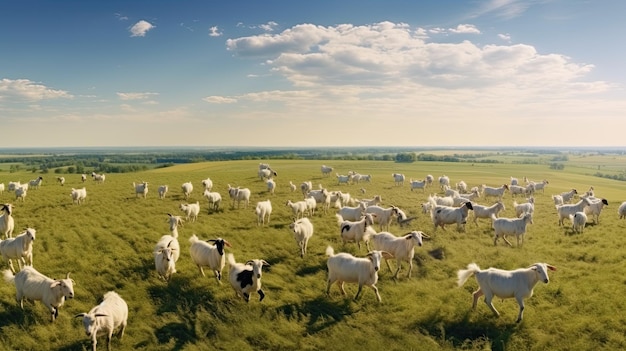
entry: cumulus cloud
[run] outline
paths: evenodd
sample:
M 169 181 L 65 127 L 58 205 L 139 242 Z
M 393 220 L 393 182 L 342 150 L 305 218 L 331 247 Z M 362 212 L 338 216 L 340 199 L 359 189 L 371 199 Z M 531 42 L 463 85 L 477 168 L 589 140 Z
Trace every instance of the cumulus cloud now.
M 271 32 L 278 26 L 278 23 L 274 22 L 275 21 L 271 21 L 264 24 L 259 25 L 259 28 L 263 29 L 264 31 Z
M 74 98 L 74 96 L 66 91 L 54 89 L 48 87 L 42 84 L 31 81 L 27 79 L 22 79 L 12 80 L 7 78 L 0 80 L 0 101 L 5 100 L 20 100 L 33 101 Z
M 498 34 L 498 37 L 504 41 L 509 42 L 511 42 L 511 36 L 507 33 L 505 34 Z
M 152 98 L 153 96 L 157 96 L 160 94 L 156 93 L 151 93 L 147 92 L 141 93 L 133 92 L 127 93 L 121 92 L 117 92 L 119 93 L 116 93 L 119 98 L 124 101 L 135 100 L 143 100 Z
M 148 31 L 157 27 L 144 20 L 141 20 L 136 23 L 130 28 L 131 36 L 132 37 L 144 37 Z
M 219 30 L 218 26 L 213 26 L 209 28 L 209 36 L 214 37 L 218 37 L 223 35 L 223 33 Z
M 450 28 L 450 32 L 452 33 L 459 34 L 479 34 L 481 33 L 475 25 L 467 24 L 460 24 L 455 28 Z
M 237 99 L 235 98 L 219 96 L 208 96 L 204 98 L 203 97 L 203 101 L 214 104 L 229 104 L 236 103 Z

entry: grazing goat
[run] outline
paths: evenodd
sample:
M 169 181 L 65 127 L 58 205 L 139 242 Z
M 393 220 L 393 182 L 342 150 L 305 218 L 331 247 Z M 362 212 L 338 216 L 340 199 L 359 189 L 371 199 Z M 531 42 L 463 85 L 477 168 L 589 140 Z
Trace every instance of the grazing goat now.
M 423 238 L 429 238 L 426 234 L 420 231 L 412 231 L 401 237 L 397 237 L 389 232 L 381 232 L 372 234 L 371 239 L 374 249 L 387 252 L 393 256 L 396 260 L 397 266 L 396 272 L 394 273 L 393 278 L 397 278 L 401 268 L 401 262 L 404 261 L 408 262 L 409 267 L 407 275 L 407 278 L 410 278 L 413 267 L 412 261 L 414 256 L 414 248 L 416 245 L 421 247 L 423 244 Z M 391 268 L 388 260 L 385 260 L 390 271 L 391 273 Z
M 85 174 L 81 174 L 81 182 L 82 182 L 84 183 L 87 179 L 87 175 Z
M 564 204 L 563 197 L 560 195 L 552 195 L 552 198 L 554 202 L 555 206 L 562 205 Z
M 259 301 L 264 300 L 265 294 L 261 288 L 262 268 L 264 266 L 271 266 L 265 260 L 259 259 L 248 260 L 245 264 L 236 262 L 233 254 L 229 253 L 227 258 L 230 267 L 229 272 L 229 280 L 237 296 L 242 297 L 247 302 L 249 303 L 250 293 L 256 291 L 260 297 Z
M 337 173 L 336 172 L 336 176 L 338 181 L 338 185 L 343 184 L 349 184 L 351 179 L 351 176 L 349 175 L 341 175 Z
M 464 230 L 465 223 L 466 223 L 469 212 L 469 210 L 473 210 L 473 206 L 471 202 L 467 202 L 460 207 L 438 206 L 434 207 L 431 211 L 431 216 L 434 226 L 434 230 L 435 232 L 438 226 L 445 230 L 445 224 L 451 224 L 456 223 L 458 231 Z
M 58 183 L 62 186 L 64 186 L 65 180 L 65 178 L 61 176 L 59 177 L 56 178 L 56 179 Z
M 428 174 L 425 178 L 427 186 L 432 186 L 432 185 L 434 181 L 434 176 L 433 176 L 430 174 Z
M 250 198 L 251 191 L 247 188 L 239 188 L 241 187 L 233 188 L 228 183 L 228 190 L 229 196 L 232 200 L 232 204 L 231 208 L 235 208 L 235 202 L 237 205 L 237 207 L 239 210 L 241 201 L 245 202 L 244 203 L 244 208 L 247 208 Z
M 98 334 L 105 334 L 107 337 L 107 350 L 111 350 L 111 341 L 114 331 L 119 328 L 118 335 L 121 340 L 127 325 L 128 315 L 128 307 L 126 302 L 122 299 L 120 295 L 113 291 L 110 291 L 104 294 L 103 301 L 98 305 L 94 307 L 87 313 L 80 313 L 75 316 L 76 318 L 81 317 L 87 336 L 91 338 L 92 344 L 92 350 L 96 351 L 97 339 Z
M 479 287 L 473 294 L 473 303 L 472 308 L 475 309 L 479 298 L 484 295 L 486 304 L 497 317 L 499 313 L 492 304 L 493 297 L 498 297 L 502 299 L 509 298 L 515 298 L 519 306 L 519 313 L 516 322 L 520 322 L 523 318 L 524 304 L 524 298 L 530 298 L 533 294 L 533 289 L 537 282 L 541 281 L 547 284 L 549 281 L 548 270 L 556 271 L 556 268 L 546 263 L 536 263 L 527 268 L 522 268 L 510 271 L 493 268 L 481 270 L 477 264 L 471 262 L 465 270 L 458 270 L 457 275 L 458 279 L 457 283 L 459 287 L 463 285 L 470 276 L 474 275 L 478 283 Z
M 450 187 L 450 180 L 448 176 L 444 175 L 443 175 L 438 178 L 440 189 L 444 190 L 446 186 Z
M 520 248 L 523 242 L 523 237 L 526 232 L 527 225 L 533 223 L 531 213 L 526 213 L 520 218 L 497 218 L 492 215 L 492 226 L 494 230 L 494 246 L 496 245 L 499 237 L 502 237 L 505 242 L 510 246 L 513 246 L 506 238 L 507 235 L 515 235 L 517 240 L 517 246 Z
M 2 204 L 0 210 L 4 212 L 0 217 L 0 231 L 4 236 L 4 238 L 11 238 L 14 230 L 14 219 L 12 216 L 13 208 L 13 204 Z
M 393 218 L 393 217 L 398 215 L 398 209 L 395 205 L 388 208 L 383 208 L 376 205 L 371 205 L 373 206 L 368 206 L 365 210 L 366 215 L 368 213 L 373 214 L 374 222 L 378 223 L 381 231 L 386 230 L 388 231 Z
M 176 216 L 169 213 L 168 212 L 168 217 L 169 229 L 171 234 L 173 238 L 178 238 L 178 226 L 182 226 L 184 222 L 184 221 L 181 216 Z
M 506 184 L 501 185 L 503 186 L 497 187 L 490 187 L 483 184 L 482 187 L 482 194 L 483 192 L 485 198 L 491 197 L 495 197 L 499 199 L 497 200 L 502 200 L 502 198 L 506 190 L 509 190 L 509 186 Z
M 38 189 L 41 185 L 43 181 L 43 177 L 40 176 L 37 178 L 29 181 L 29 186 L 33 188 L 34 189 Z
M 487 219 L 491 219 L 493 214 L 497 217 L 500 212 L 506 210 L 504 203 L 502 201 L 498 201 L 490 206 L 486 206 L 472 203 L 473 209 L 473 221 L 477 227 L 478 225 L 477 219 L 480 218 Z
M 262 180 L 270 179 L 274 176 L 277 176 L 277 173 L 270 168 L 266 168 L 264 169 L 259 169 L 258 171 L 258 175 L 261 181 Z
M 374 223 L 373 214 L 366 213 L 359 221 L 349 221 L 345 220 L 338 214 L 336 214 L 337 222 L 340 228 L 340 235 L 344 245 L 348 242 L 356 242 L 358 249 L 361 250 L 361 241 L 365 242 L 367 249 L 370 249 L 369 245 L 370 235 L 376 232 L 371 227 Z
M 313 186 L 311 181 L 305 181 L 300 184 L 300 189 L 304 197 L 306 194 L 312 190 L 313 190 Z
M 392 176 L 394 178 L 394 182 L 396 186 L 401 186 L 404 184 L 405 176 L 404 174 L 397 173 L 393 173 Z
M 188 200 L 193 190 L 193 184 L 190 182 L 186 182 L 181 185 L 181 188 L 185 199 Z
M 15 270 L 11 259 L 16 259 L 18 262 L 18 266 L 20 270 L 26 265 L 32 266 L 33 258 L 32 244 L 36 237 L 36 230 L 32 228 L 27 228 L 24 233 L 19 234 L 14 238 L 9 238 L 0 241 L 0 254 L 3 258 L 3 259 L 8 261 L 11 271 L 15 274 Z
M 87 194 L 86 189 L 84 186 L 83 188 L 77 189 L 72 188 L 71 191 L 70 196 L 72 199 L 73 203 L 78 204 L 83 204 L 86 199 Z
M 563 203 L 570 203 L 574 196 L 578 194 L 576 189 L 571 189 L 570 191 L 561 193 L 560 195 L 563 201 Z
M 542 193 L 545 193 L 545 188 L 549 183 L 548 181 L 544 179 L 543 181 L 539 182 L 532 182 L 534 181 L 529 182 L 528 186 L 531 186 L 533 190 L 533 191 L 537 191 L 541 190 Z
M 531 198 L 528 198 L 526 203 L 517 204 L 516 200 L 513 203 L 513 207 L 515 210 L 516 216 L 519 217 L 524 213 L 529 213 L 533 214 L 534 212 L 534 204 L 535 202 L 534 197 L 529 197 Z
M 334 168 L 333 167 L 325 166 L 327 165 L 322 165 L 321 167 L 321 171 L 323 178 L 324 176 L 329 177 L 332 172 Z
M 596 199 L 598 200 L 591 201 L 590 205 L 584 208 L 584 211 L 586 215 L 591 215 L 595 224 L 599 224 L 599 217 L 602 210 L 604 206 L 608 206 L 608 201 L 605 199 Z
M 168 191 L 168 185 L 162 185 L 158 187 L 158 193 L 159 199 L 164 199 L 166 194 Z
M 286 203 L 287 206 L 291 208 L 294 216 L 297 219 L 304 217 L 308 207 L 306 201 L 301 201 L 293 202 L 289 199 Z
M 334 249 L 330 246 L 326 248 L 328 275 L 326 293 L 329 296 L 332 283 L 337 282 L 341 291 L 342 295 L 346 295 L 344 288 L 344 283 L 358 283 L 358 289 L 354 299 L 357 300 L 362 291 L 362 286 L 368 286 L 374 290 L 378 302 L 382 301 L 376 285 L 378 278 L 378 273 L 382 258 L 389 259 L 393 258 L 389 253 L 382 251 L 375 250 L 368 253 L 366 258 L 359 258 L 347 253 L 334 253 Z
M 577 212 L 574 214 L 569 216 L 570 220 L 572 223 L 572 230 L 576 233 L 583 233 L 588 218 L 585 212 Z
M 199 239 L 194 233 L 189 240 L 191 244 L 190 249 L 190 254 L 193 262 L 195 263 L 203 277 L 205 276 L 203 269 L 203 267 L 209 267 L 214 273 L 218 283 L 221 283 L 222 271 L 225 265 L 224 247 L 231 247 L 231 244 L 227 241 L 221 238 L 207 240 L 206 242 Z
M 94 172 L 93 171 L 91 175 L 94 181 L 99 184 L 104 183 L 104 182 L 106 178 L 105 174 L 98 174 Z
M 27 194 L 28 186 L 28 184 L 23 184 L 15 190 L 16 201 L 17 200 L 19 200 L 24 201 Z
M 143 196 L 144 200 L 147 196 L 148 190 L 148 182 L 145 182 L 144 180 L 144 182 L 137 184 L 133 182 L 133 187 L 135 190 L 136 197 L 141 196 L 139 195 Z
M 271 194 L 273 195 L 275 191 L 276 186 L 276 182 L 272 179 L 267 179 L 269 180 L 266 180 L 267 191 Z
M 269 224 L 272 210 L 272 206 L 270 200 L 264 200 L 266 201 L 261 201 L 257 203 L 256 207 L 255 212 L 257 216 L 257 226 L 264 226 L 265 224 Z
M 58 310 L 64 303 L 66 299 L 70 299 L 74 297 L 73 281 L 70 277 L 70 273 L 67 274 L 65 279 L 55 280 L 43 275 L 31 266 L 26 266 L 14 276 L 10 270 L 4 270 L 4 278 L 6 282 L 15 284 L 16 288 L 16 299 L 23 310 L 23 299 L 34 301 L 41 301 L 51 313 L 51 320 L 53 323 L 58 316 Z
M 196 203 L 191 203 L 187 204 L 183 203 L 180 204 L 180 210 L 182 210 L 186 215 L 186 220 L 191 220 L 191 222 L 195 222 L 197 219 L 198 215 L 200 212 L 200 205 L 198 200 Z
M 290 188 L 291 192 L 295 192 L 297 188 L 295 184 L 290 180 L 289 183 Z
M 360 202 L 358 206 L 354 207 L 343 206 L 338 210 L 337 214 L 341 215 L 344 220 L 354 221 L 358 221 L 363 215 L 366 208 L 366 205 L 362 202 Z
M 587 206 L 591 206 L 591 201 L 586 198 L 582 198 L 578 203 L 574 204 L 569 204 L 557 205 L 556 207 L 559 218 L 559 226 L 563 226 L 563 220 L 568 219 L 570 214 L 572 215 L 578 212 L 583 212 Z
M 425 179 L 421 181 L 417 180 L 410 179 L 410 190 L 412 191 L 416 189 L 421 189 L 424 193 L 427 184 Z
M 222 199 L 221 194 L 217 192 L 212 192 L 208 190 L 204 190 L 203 196 L 207 199 L 208 203 L 208 212 L 211 213 L 211 211 L 215 212 L 219 211 L 219 209 Z
M 212 190 L 213 184 L 212 180 L 209 178 L 202 180 L 201 183 L 203 186 L 205 191 L 208 190 L 210 192 Z
M 623 219 L 626 218 L 626 201 L 619 206 L 618 211 L 619 219 Z
M 303 257 L 306 253 L 309 239 L 312 237 L 314 230 L 313 225 L 307 217 L 296 220 L 289 225 L 290 230 L 292 231 L 295 239 L 299 247 L 300 251 L 300 256 Z

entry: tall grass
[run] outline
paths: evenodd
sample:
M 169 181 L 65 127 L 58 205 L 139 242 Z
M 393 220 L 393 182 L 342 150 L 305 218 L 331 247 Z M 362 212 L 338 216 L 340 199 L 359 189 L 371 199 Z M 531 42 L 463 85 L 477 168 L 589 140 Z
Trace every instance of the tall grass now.
M 40 302 L 26 304 L 23 312 L 15 302 L 15 287 L 0 281 L 0 350 L 85 350 L 91 347 L 75 314 L 85 312 L 98 303 L 106 291 L 115 290 L 129 303 L 130 321 L 123 340 L 113 339 L 114 350 L 337 350 L 342 349 L 393 350 L 486 350 L 555 350 L 624 349 L 626 324 L 624 293 L 624 252 L 626 221 L 619 221 L 615 210 L 626 197 L 624 183 L 574 172 L 550 170 L 544 165 L 418 163 L 408 164 L 366 161 L 270 161 L 278 174 L 276 195 L 268 194 L 264 183 L 256 176 L 258 161 L 236 161 L 189 164 L 130 174 L 109 174 L 104 184 L 86 183 L 88 195 L 85 205 L 71 204 L 70 187 L 83 187 L 79 175 L 66 175 L 66 186 L 55 184 L 53 175 L 44 176 L 44 184 L 39 190 L 30 190 L 23 204 L 6 192 L 0 196 L 0 202 L 13 202 L 17 233 L 27 226 L 37 229 L 37 239 L 34 245 L 34 267 L 50 277 L 62 277 L 69 271 L 75 282 L 75 299 L 66 301 L 55 323 L 50 323 L 48 313 Z M 333 209 L 325 214 L 320 211 L 311 219 L 316 230 L 303 259 L 288 228 L 292 215 L 285 201 L 301 199 L 302 194 L 289 191 L 288 181 L 298 184 L 308 179 L 331 190 L 347 190 L 355 197 L 383 196 L 384 207 L 393 204 L 418 217 L 410 229 L 422 230 L 432 237 L 417 249 L 412 278 L 406 279 L 406 263 L 396 281 L 384 264 L 378 284 L 383 303 L 377 303 L 373 292 L 366 288 L 359 301 L 352 301 L 357 286 L 346 285 L 348 296 L 342 296 L 335 285 L 326 297 L 326 245 L 363 257 L 365 249 L 358 251 L 355 244 L 342 245 Z M 408 178 L 421 179 L 427 174 L 450 176 L 452 183 L 463 180 L 471 186 L 483 183 L 495 186 L 508 182 L 510 176 L 549 180 L 545 194 L 536 194 L 535 216 L 522 247 L 494 246 L 489 222 L 479 220 L 480 226 L 468 225 L 465 233 L 456 232 L 452 227 L 434 232 L 430 217 L 421 213 L 421 205 L 435 188 L 411 193 Z M 518 308 L 515 300 L 493 301 L 502 316 L 497 319 L 481 301 L 474 312 L 471 308 L 471 292 L 477 288 L 473 278 L 461 288 L 456 287 L 456 271 L 475 261 L 481 268 L 494 267 L 513 269 L 544 261 L 558 267 L 549 284 L 537 284 L 534 297 L 527 299 L 523 322 L 515 324 Z M 210 273 L 204 278 L 190 260 L 188 239 L 193 233 L 205 240 L 221 236 L 232 243 L 231 251 L 239 262 L 255 258 L 264 259 L 272 265 L 264 270 L 263 285 L 266 296 L 262 303 L 254 293 L 249 304 L 236 297 L 229 284 L 227 268 L 221 285 Z M 168 234 L 167 213 L 182 214 L 178 206 L 184 201 L 180 185 L 189 180 L 195 185 L 190 202 L 200 201 L 202 211 L 197 222 L 187 222 L 179 231 L 182 250 L 176 273 L 168 284 L 157 278 L 152 251 L 160 236 Z M 576 188 L 581 192 L 593 185 L 597 195 L 609 200 L 597 225 L 590 223 L 583 234 L 573 234 L 570 228 L 561 228 L 550 195 Z M 336 177 L 322 178 L 320 168 L 322 162 L 334 167 L 338 174 L 353 170 L 374 176 L 371 183 L 338 187 Z M 199 182 L 209 176 L 224 199 L 221 211 L 209 215 Z M 252 196 L 248 209 L 231 209 L 226 191 L 227 184 L 251 188 Z M 257 227 L 254 212 L 256 201 L 271 199 L 274 209 L 268 227 Z M 135 198 L 132 182 L 149 181 L 148 199 Z M 37 178 L 31 173 L 0 173 L 0 182 Z M 396 188 L 391 174 L 398 172 L 407 175 L 407 184 Z M 166 199 L 160 201 L 155 191 L 160 184 L 170 185 Z M 511 195 L 505 195 L 506 217 L 514 216 Z M 428 251 L 441 248 L 445 258 L 435 259 Z M 406 231 L 393 224 L 391 231 L 398 236 Z

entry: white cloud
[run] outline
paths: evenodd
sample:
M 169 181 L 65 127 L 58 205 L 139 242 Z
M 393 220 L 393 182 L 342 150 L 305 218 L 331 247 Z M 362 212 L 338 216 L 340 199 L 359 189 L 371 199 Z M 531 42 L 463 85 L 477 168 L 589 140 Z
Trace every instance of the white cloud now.
M 269 23 L 258 25 L 260 26 L 258 27 L 267 32 L 272 32 L 278 25 L 279 24 L 273 21 L 267 22 Z
M 132 37 L 144 37 L 148 31 L 157 27 L 144 20 L 141 20 L 136 23 L 130 28 L 131 36 Z
M 0 80 L 0 101 L 19 100 L 25 100 L 36 101 L 43 100 L 66 99 L 75 97 L 66 91 L 49 88 L 42 84 L 31 81 L 27 79 L 22 79 L 12 80 L 7 78 Z
M 218 26 L 213 26 L 209 28 L 209 36 L 214 37 L 218 37 L 223 35 L 223 32 L 220 32 Z
M 135 100 L 140 100 L 149 99 L 153 97 L 153 96 L 157 96 L 160 94 L 156 93 L 138 93 L 134 92 L 128 93 L 119 92 L 117 93 L 116 93 L 119 98 L 124 101 Z
M 124 21 L 129 19 L 128 17 L 123 15 L 119 13 L 115 13 L 115 16 L 119 19 L 117 20 Z
M 451 28 L 448 30 L 452 33 L 459 34 L 479 34 L 481 33 L 479 29 L 474 25 L 468 24 L 460 24 L 455 28 Z
M 202 99 L 202 100 L 209 103 L 214 104 L 229 104 L 236 103 L 238 99 L 234 98 L 218 96 L 208 96 Z
M 511 42 L 511 38 L 510 34 L 506 33 L 504 34 L 498 34 L 498 37 L 504 41 L 508 42 L 509 43 Z

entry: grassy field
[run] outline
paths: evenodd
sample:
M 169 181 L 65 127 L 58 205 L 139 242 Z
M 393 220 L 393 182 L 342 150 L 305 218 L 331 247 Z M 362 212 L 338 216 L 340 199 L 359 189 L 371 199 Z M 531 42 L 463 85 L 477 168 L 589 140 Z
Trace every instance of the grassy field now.
M 549 169 L 547 165 L 444 163 L 435 162 L 404 164 L 370 161 L 270 161 L 278 174 L 276 195 L 267 194 L 265 183 L 257 177 L 258 161 L 237 161 L 188 164 L 136 173 L 108 174 L 104 184 L 80 183 L 80 175 L 66 175 L 65 187 L 55 183 L 56 174 L 44 175 L 44 186 L 29 191 L 24 202 L 16 202 L 13 193 L 0 194 L 0 202 L 13 202 L 17 234 L 28 226 L 38 230 L 34 248 L 34 267 L 48 276 L 60 278 L 71 271 L 76 297 L 66 302 L 53 324 L 42 303 L 26 303 L 23 312 L 16 303 L 14 286 L 0 281 L 0 350 L 87 350 L 91 347 L 76 313 L 85 312 L 100 302 L 104 293 L 113 289 L 126 299 L 130 310 L 129 323 L 122 341 L 114 337 L 112 347 L 116 350 L 450 350 L 614 350 L 626 348 L 625 275 L 626 221 L 617 219 L 617 206 L 626 199 L 626 183 L 592 176 L 593 170 L 583 172 L 571 158 L 563 171 Z M 301 199 L 302 194 L 289 191 L 289 180 L 296 184 L 309 180 L 328 189 L 348 191 L 355 197 L 382 196 L 384 206 L 397 205 L 411 216 L 418 216 L 410 229 L 422 230 L 432 238 L 416 251 L 412 278 L 406 278 L 406 265 L 396 281 L 384 265 L 377 284 L 383 301 L 378 304 L 371 289 L 365 289 L 360 300 L 352 301 L 357 286 L 347 285 L 348 296 L 342 296 L 335 285 L 326 296 L 326 246 L 363 257 L 367 251 L 341 242 L 334 209 L 311 217 L 316 230 L 303 259 L 288 228 L 292 215 L 285 201 Z M 456 232 L 453 227 L 435 231 L 428 215 L 421 214 L 421 204 L 439 188 L 410 192 L 408 178 L 423 179 L 426 174 L 449 176 L 453 184 L 463 179 L 470 186 L 481 184 L 499 186 L 513 177 L 550 181 L 545 192 L 536 195 L 534 224 L 530 225 L 522 247 L 494 246 L 490 222 L 482 221 L 478 227 L 468 223 L 465 233 Z M 523 322 L 515 324 L 518 308 L 516 301 L 493 299 L 502 317 L 494 317 L 482 300 L 473 312 L 471 293 L 478 287 L 473 277 L 461 288 L 456 287 L 456 272 L 474 261 L 482 268 L 493 267 L 512 269 L 527 266 L 535 262 L 546 262 L 558 267 L 549 284 L 538 283 L 533 298 L 527 299 Z M 257 258 L 270 262 L 262 278 L 266 297 L 261 303 L 255 294 L 248 303 L 236 297 L 226 277 L 220 285 L 209 271 L 203 278 L 188 256 L 189 238 L 193 233 L 205 240 L 222 236 L 232 244 L 230 251 L 239 262 Z M 190 180 L 195 187 L 190 202 L 200 201 L 202 210 L 197 222 L 186 222 L 180 231 L 181 256 L 176 266 L 178 271 L 168 284 L 157 278 L 152 251 L 160 236 L 168 234 L 167 213 L 182 214 L 178 206 L 184 202 L 180 185 Z M 597 224 L 589 223 L 583 235 L 559 226 L 551 195 L 575 188 L 583 192 L 591 187 L 609 202 Z M 371 183 L 338 187 L 336 177 L 321 178 L 320 165 L 333 166 L 340 175 L 352 170 L 374 176 Z M 209 176 L 224 199 L 221 212 L 208 214 L 200 182 Z M 251 188 L 251 204 L 245 209 L 231 209 L 227 195 L 227 184 Z M 274 208 L 269 226 L 257 227 L 254 212 L 256 201 L 271 199 Z M 69 196 L 71 188 L 87 187 L 88 198 L 84 205 L 74 205 Z M 0 182 L 35 179 L 37 174 L 1 172 Z M 146 180 L 150 185 L 147 199 L 136 198 L 131 183 Z M 408 179 L 404 186 L 395 187 L 391 173 L 404 173 Z M 513 198 L 505 195 L 505 217 L 514 217 Z M 164 200 L 159 200 L 155 189 L 165 183 L 171 189 Z M 434 258 L 427 252 L 439 248 L 446 254 L 443 259 Z M 614 160 L 608 155 L 593 164 L 611 165 Z M 408 231 L 393 224 L 390 231 L 398 236 Z M 99 347 L 105 349 L 105 338 L 99 338 Z

